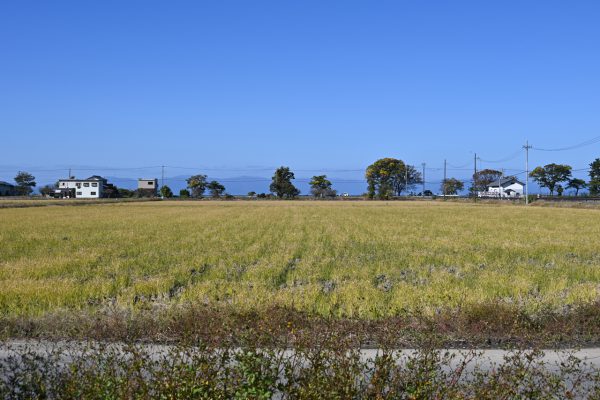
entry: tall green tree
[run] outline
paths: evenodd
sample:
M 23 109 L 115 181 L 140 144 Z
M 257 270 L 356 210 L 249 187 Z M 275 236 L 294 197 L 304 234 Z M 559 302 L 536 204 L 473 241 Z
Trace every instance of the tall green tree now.
M 545 187 L 549 189 L 551 195 L 553 195 L 557 185 L 568 180 L 571 176 L 572 167 L 567 165 L 551 163 L 553 164 L 548 164 L 542 167 L 538 166 L 530 173 L 530 177 L 536 181 L 541 187 Z
M 587 186 L 587 185 L 585 181 L 586 180 L 575 178 L 569 180 L 567 186 L 565 186 L 569 189 L 575 189 L 576 193 L 575 192 L 575 196 L 578 196 L 579 191 Z
M 332 197 L 336 197 L 336 191 L 332 189 L 332 183 L 328 180 L 326 175 L 320 175 L 318 176 L 313 176 L 310 182 L 311 192 L 313 196 L 319 198 Z
M 197 174 L 192 176 L 186 180 L 188 187 L 191 192 L 191 196 L 197 198 L 202 197 L 206 189 L 208 183 L 206 175 Z
M 442 194 L 451 195 L 456 195 L 460 190 L 461 192 L 464 188 L 464 184 L 462 181 L 455 178 L 450 178 L 443 180 L 441 185 L 440 190 Z
M 405 190 L 419 183 L 422 183 L 422 176 L 413 166 L 407 165 L 401 160 L 393 158 L 382 158 L 367 167 L 365 175 L 368 185 L 368 194 L 370 198 L 377 197 L 381 199 L 389 198 L 394 195 L 399 195 Z
M 600 158 L 596 158 L 590 165 L 589 176 L 590 177 L 589 188 L 590 194 L 595 196 L 600 195 Z
M 488 188 L 491 183 L 497 181 L 501 178 L 503 174 L 501 171 L 490 169 L 483 169 L 474 174 L 473 175 L 473 182 L 471 188 L 469 189 L 472 195 L 475 195 L 479 192 L 487 192 Z
M 36 185 L 35 178 L 32 174 L 24 171 L 19 171 L 17 175 L 15 176 L 14 180 L 16 184 L 16 190 L 19 195 L 29 195 L 32 193 L 33 189 Z
M 396 194 L 399 195 L 404 191 L 409 191 L 407 190 L 412 189 L 417 185 L 423 183 L 422 174 L 412 165 L 406 164 L 405 181 L 401 180 L 399 185 L 396 188 Z
M 213 198 L 219 198 L 225 191 L 225 187 L 217 181 L 215 180 L 214 180 L 207 184 L 207 188 Z
M 272 182 L 270 185 L 270 191 L 276 194 L 278 198 L 293 198 L 297 196 L 300 192 L 292 183 L 293 178 L 295 180 L 294 173 L 290 171 L 289 167 L 282 166 L 276 170 L 272 178 Z
M 190 196 L 190 192 L 186 189 L 181 189 L 179 193 L 179 197 L 182 198 L 189 198 Z
M 173 197 L 173 193 L 169 186 L 165 185 L 160 188 L 160 190 L 161 196 L 165 198 L 171 198 Z

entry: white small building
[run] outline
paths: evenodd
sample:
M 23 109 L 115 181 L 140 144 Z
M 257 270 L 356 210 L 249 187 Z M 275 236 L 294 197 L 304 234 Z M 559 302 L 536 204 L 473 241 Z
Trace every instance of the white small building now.
M 66 198 L 99 198 L 104 197 L 104 191 L 107 184 L 107 180 L 99 176 L 95 175 L 86 179 L 77 179 L 74 177 L 67 179 L 62 179 L 58 181 L 58 187 L 55 191 L 55 197 Z
M 517 179 L 517 178 L 513 176 L 509 176 L 500 179 L 489 184 L 486 192 L 479 192 L 477 197 L 513 198 L 520 198 L 524 193 L 524 184 Z

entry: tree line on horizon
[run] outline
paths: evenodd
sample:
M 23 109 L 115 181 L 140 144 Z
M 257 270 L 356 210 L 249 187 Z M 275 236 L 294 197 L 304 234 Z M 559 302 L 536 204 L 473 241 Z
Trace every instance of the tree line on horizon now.
M 387 157 L 377 160 L 366 168 L 367 191 L 365 195 L 371 199 L 389 199 L 407 192 L 423 182 L 422 174 L 413 166 L 399 159 Z M 582 189 L 588 188 L 591 196 L 600 196 L 600 157 L 591 162 L 588 173 L 590 181 L 572 177 L 572 166 L 553 163 L 534 168 L 529 175 L 540 187 L 547 188 L 552 196 L 556 192 L 560 197 L 566 189 L 573 189 L 577 197 Z M 295 176 L 288 166 L 280 166 L 273 174 L 269 188 L 270 194 L 249 192 L 247 196 L 262 198 L 274 196 L 280 199 L 292 199 L 300 195 L 300 190 L 292 184 Z M 211 198 L 231 197 L 223 184 L 215 180 L 209 181 L 207 175 L 197 174 L 189 177 L 186 181 L 187 187 L 179 192 L 180 198 L 203 198 L 207 190 Z M 502 171 L 491 169 L 484 169 L 474 173 L 469 191 L 471 195 L 486 191 L 490 184 L 501 179 L 504 175 Z M 337 191 L 332 188 L 332 182 L 324 175 L 314 175 L 309 183 L 312 196 L 321 199 L 337 197 Z M 30 195 L 36 185 L 35 176 L 25 171 L 20 171 L 14 178 L 16 193 L 23 196 Z M 452 177 L 442 180 L 439 192 L 449 195 L 455 195 L 464 190 L 464 181 Z M 118 188 L 115 195 L 121 197 L 136 197 L 136 191 Z M 163 185 L 159 190 L 161 197 L 172 198 L 174 194 L 168 185 Z M 51 196 L 58 185 L 46 185 L 40 189 L 40 194 Z M 427 190 L 422 195 L 432 194 Z
M 179 196 L 185 198 L 199 198 L 203 197 L 206 190 L 208 189 L 211 197 L 215 198 L 219 198 L 226 194 L 224 186 L 215 180 L 208 182 L 207 175 L 198 174 L 192 176 L 186 180 L 187 188 L 180 191 Z M 296 177 L 289 167 L 282 166 L 276 169 L 271 181 L 269 189 L 277 198 L 286 199 L 292 199 L 296 197 L 300 194 L 300 190 L 294 186 L 292 182 Z M 332 189 L 332 182 L 328 180 L 326 175 L 317 175 L 312 177 L 310 182 L 311 192 L 316 198 L 331 198 L 336 196 L 337 192 Z M 161 186 L 161 196 L 169 198 L 174 196 L 171 190 L 167 185 Z M 272 196 L 270 194 L 249 192 L 248 197 L 255 197 L 264 198 Z
M 536 167 L 529 173 L 529 177 L 533 179 L 541 188 L 545 188 L 549 190 L 551 197 L 556 192 L 557 196 L 562 196 L 565 189 L 574 189 L 577 197 L 582 189 L 588 188 L 590 195 L 595 196 L 600 195 L 600 158 L 596 158 L 589 166 L 588 174 L 590 178 L 589 183 L 583 179 L 572 177 L 573 168 L 569 165 L 552 163 Z M 485 191 L 489 184 L 502 178 L 504 175 L 502 171 L 490 169 L 484 169 L 473 175 L 473 184 L 469 191 L 473 194 L 479 191 Z
M 368 198 L 388 199 L 394 196 L 399 196 L 402 192 L 412 188 L 418 184 L 423 183 L 421 175 L 414 166 L 408 165 L 401 160 L 390 158 L 379 159 L 367 168 L 366 177 L 368 184 Z M 568 165 L 552 163 L 534 168 L 528 175 L 541 187 L 548 189 L 553 196 L 555 192 L 561 197 L 565 189 L 573 189 L 577 197 L 582 189 L 588 188 L 591 196 L 600 196 L 600 158 L 596 158 L 590 165 L 588 173 L 590 178 L 589 182 L 572 176 L 572 167 Z M 484 169 L 474 173 L 472 177 L 472 184 L 469 190 L 470 195 L 475 195 L 479 192 L 485 192 L 492 183 L 500 180 L 505 175 L 502 171 L 491 169 Z M 449 195 L 455 195 L 464 189 L 464 182 L 456 178 L 451 177 L 441 181 L 440 192 Z

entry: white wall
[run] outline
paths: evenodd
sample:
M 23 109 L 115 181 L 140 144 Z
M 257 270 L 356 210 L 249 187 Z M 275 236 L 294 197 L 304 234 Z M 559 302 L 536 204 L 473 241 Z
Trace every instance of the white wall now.
M 498 197 L 500 193 L 503 197 L 513 197 L 522 196 L 524 192 L 524 188 L 522 184 L 515 183 L 508 186 L 502 188 L 494 187 L 488 187 L 487 192 L 479 192 L 479 197 Z M 510 196 L 505 192 L 510 189 L 516 193 L 511 193 L 511 196 Z
M 513 190 L 514 191 L 520 196 L 522 196 L 524 192 L 524 186 L 517 183 L 515 183 L 503 189 L 505 191 L 509 189 Z
M 59 181 L 59 188 L 62 189 L 66 188 L 71 189 L 75 189 L 75 198 L 98 198 L 102 197 L 102 181 Z

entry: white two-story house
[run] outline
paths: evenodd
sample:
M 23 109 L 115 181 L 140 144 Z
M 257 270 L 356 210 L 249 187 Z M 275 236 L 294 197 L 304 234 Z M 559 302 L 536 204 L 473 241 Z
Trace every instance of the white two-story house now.
M 99 176 L 95 175 L 85 179 L 77 179 L 74 177 L 67 179 L 62 179 L 58 181 L 58 187 L 55 191 L 55 197 L 68 198 L 99 198 L 104 197 L 104 190 L 107 184 L 107 180 Z

